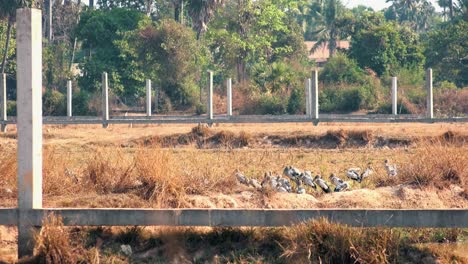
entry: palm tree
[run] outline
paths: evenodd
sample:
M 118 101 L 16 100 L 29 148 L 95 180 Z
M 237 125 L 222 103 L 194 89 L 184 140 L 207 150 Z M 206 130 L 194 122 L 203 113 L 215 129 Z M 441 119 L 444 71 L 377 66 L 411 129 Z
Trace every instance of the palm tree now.
M 317 42 L 315 44 L 312 48 L 310 52 L 314 52 L 325 43 L 328 43 L 328 46 L 330 57 L 333 57 L 335 55 L 337 47 L 337 41 L 343 37 L 344 30 L 343 29 L 345 23 L 343 15 L 344 8 L 340 0 L 326 0 L 324 1 L 319 1 L 315 8 L 315 17 L 313 25 L 316 29 L 313 33 Z
M 192 20 L 192 25 L 194 29 L 197 33 L 197 39 L 199 39 L 201 33 L 207 32 L 207 25 L 214 16 L 215 10 L 220 6 L 224 4 L 224 0 L 189 0 L 187 7 L 188 13 Z

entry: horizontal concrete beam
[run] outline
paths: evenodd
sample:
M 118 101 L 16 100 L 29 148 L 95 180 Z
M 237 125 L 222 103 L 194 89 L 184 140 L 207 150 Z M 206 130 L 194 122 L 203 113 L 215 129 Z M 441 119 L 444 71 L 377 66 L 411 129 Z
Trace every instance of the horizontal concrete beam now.
M 378 226 L 399 227 L 468 228 L 468 209 L 451 209 L 429 210 L 410 209 L 406 210 L 368 209 L 301 209 L 297 210 L 279 209 L 264 210 L 260 209 L 61 209 L 50 208 L 39 210 L 33 210 L 28 217 L 33 225 L 40 226 L 45 215 L 53 212 L 63 217 L 64 224 L 70 226 L 129 226 L 133 225 L 148 226 L 263 226 L 288 226 L 309 220 L 323 217 L 329 219 L 330 221 L 357 227 L 374 227 Z M 0 225 L 15 225 L 16 209 L 0 209 Z
M 0 225 L 17 225 L 18 217 L 18 212 L 17 208 L 0 208 Z
M 275 116 L 271 115 L 259 116 L 233 116 L 230 118 L 226 115 L 222 115 L 214 116 L 212 120 L 208 120 L 205 116 L 167 116 L 135 117 L 112 117 L 105 123 L 112 124 L 186 124 L 209 123 L 299 123 L 304 123 L 321 122 L 325 123 L 329 122 L 354 123 L 456 123 L 464 123 L 468 122 L 468 117 L 440 118 L 431 119 L 412 116 L 399 115 L 398 117 L 392 116 L 379 116 L 331 115 L 324 115 L 322 114 L 320 118 L 315 120 L 299 115 L 285 115 Z M 102 119 L 97 117 L 74 117 L 70 118 L 60 117 L 43 117 L 43 124 L 67 125 L 92 124 L 103 124 Z M 12 118 L 8 121 L 0 121 L 0 124 L 16 124 L 16 120 Z

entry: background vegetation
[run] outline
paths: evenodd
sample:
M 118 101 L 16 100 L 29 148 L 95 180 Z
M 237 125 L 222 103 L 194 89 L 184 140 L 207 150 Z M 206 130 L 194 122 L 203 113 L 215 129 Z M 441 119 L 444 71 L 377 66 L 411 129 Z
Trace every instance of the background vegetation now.
M 362 110 L 366 112 L 389 113 L 390 76 L 399 76 L 401 113 L 421 113 L 424 109 L 424 68 L 434 68 L 436 111 L 437 115 L 459 115 L 468 113 L 468 92 L 464 89 L 468 84 L 467 42 L 468 37 L 467 6 L 464 0 L 438 1 L 439 11 L 427 0 L 389 0 L 391 6 L 378 12 L 364 5 L 349 9 L 339 0 L 214 0 L 206 1 L 184 0 L 148 0 L 144 1 L 102 0 L 96 1 L 62 0 L 51 3 L 47 0 L 5 0 L 0 3 L 0 38 L 1 72 L 7 74 L 7 81 L 10 114 L 15 114 L 16 83 L 15 46 L 15 8 L 23 6 L 35 6 L 43 9 L 44 32 L 43 77 L 45 115 L 65 115 L 64 103 L 66 80 L 72 79 L 74 83 L 74 113 L 84 115 L 98 113 L 101 73 L 108 72 L 112 97 L 113 109 L 143 107 L 145 79 L 151 79 L 160 92 L 155 95 L 159 113 L 178 111 L 203 113 L 207 81 L 206 70 L 215 70 L 216 101 L 224 100 L 225 78 L 233 78 L 235 111 L 241 114 L 299 114 L 305 112 L 303 82 L 316 65 L 309 54 L 326 46 L 331 57 L 320 72 L 320 107 L 322 112 L 348 112 Z M 350 41 L 350 49 L 344 50 L 339 48 L 338 41 Z M 307 50 L 305 41 L 316 41 L 311 50 Z M 51 26 L 47 21 L 51 14 L 52 20 Z

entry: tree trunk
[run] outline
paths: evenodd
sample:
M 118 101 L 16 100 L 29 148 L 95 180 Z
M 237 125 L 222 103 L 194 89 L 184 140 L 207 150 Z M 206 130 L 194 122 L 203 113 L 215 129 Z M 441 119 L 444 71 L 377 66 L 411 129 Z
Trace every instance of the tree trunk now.
M 52 42 L 53 32 L 52 30 L 53 26 L 53 16 L 52 18 L 53 12 L 53 0 L 48 0 L 48 21 L 47 36 L 49 43 Z
M 180 24 L 184 25 L 184 1 L 182 0 L 180 2 L 180 15 L 179 13 Z
M 94 9 L 94 0 L 89 0 L 89 5 L 90 9 Z
M 453 10 L 453 0 L 449 0 L 449 5 L 450 19 L 453 20 L 454 13 Z
M 180 23 L 180 3 L 178 0 L 174 5 L 174 19 L 175 21 Z
M 2 76 L 5 72 L 6 65 L 7 63 L 6 59 L 8 55 L 9 44 L 11 35 L 11 30 L 13 19 L 13 15 L 10 15 L 8 19 L 7 32 L 5 47 L 5 48 L 2 60 L 1 71 Z

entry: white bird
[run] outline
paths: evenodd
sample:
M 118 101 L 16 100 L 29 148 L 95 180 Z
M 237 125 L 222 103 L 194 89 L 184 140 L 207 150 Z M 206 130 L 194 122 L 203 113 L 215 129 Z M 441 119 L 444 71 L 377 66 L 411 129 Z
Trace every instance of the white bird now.
M 366 178 L 370 176 L 372 173 L 373 175 L 373 169 L 371 165 L 369 163 L 368 166 L 364 172 L 362 173 L 360 177 L 361 177 L 361 181 Z
M 392 165 L 390 165 L 388 160 L 387 159 L 383 162 L 385 163 L 385 168 L 387 172 L 387 175 L 393 177 L 397 175 L 397 171 L 396 164 Z
M 262 188 L 269 188 L 276 189 L 278 185 L 277 178 L 277 177 L 272 176 L 272 173 L 270 172 L 266 173 L 265 172 L 264 178 L 261 183 Z
M 349 182 L 343 182 L 339 184 L 335 187 L 334 192 L 339 192 L 344 191 L 349 189 L 350 187 L 348 183 Z
M 329 178 L 332 184 L 336 186 L 337 186 L 343 183 L 344 181 L 336 176 L 336 175 L 332 173 Z
M 283 171 L 283 174 L 288 177 L 292 180 L 294 180 L 298 177 L 300 176 L 301 172 L 300 170 L 292 166 L 286 166 Z
M 240 183 L 245 185 L 249 185 L 249 182 L 246 176 L 245 177 L 242 173 L 238 172 L 235 175 L 237 179 Z
M 314 179 L 314 180 L 317 184 L 325 193 L 330 193 L 331 191 L 331 190 L 327 183 L 322 179 L 320 175 L 316 175 Z
M 277 188 L 278 193 L 279 192 L 288 192 L 284 187 L 280 186 Z
M 316 184 L 314 183 L 314 179 L 312 177 L 312 173 L 309 171 L 304 171 L 301 175 L 301 179 L 305 185 L 306 185 L 315 189 L 317 188 Z
M 287 192 L 292 192 L 292 188 L 290 183 L 288 179 L 284 178 L 280 178 L 278 181 L 280 187 L 284 188 Z
M 261 186 L 260 183 L 255 179 L 250 179 L 249 184 L 251 186 L 252 186 L 257 189 L 261 189 L 262 188 L 262 184 Z
M 306 192 L 305 188 L 303 186 L 299 186 L 297 190 L 297 193 L 300 194 L 305 194 Z
M 347 177 L 358 182 L 361 182 L 362 178 L 361 180 L 360 170 L 362 169 L 358 168 L 349 168 L 346 173 Z

